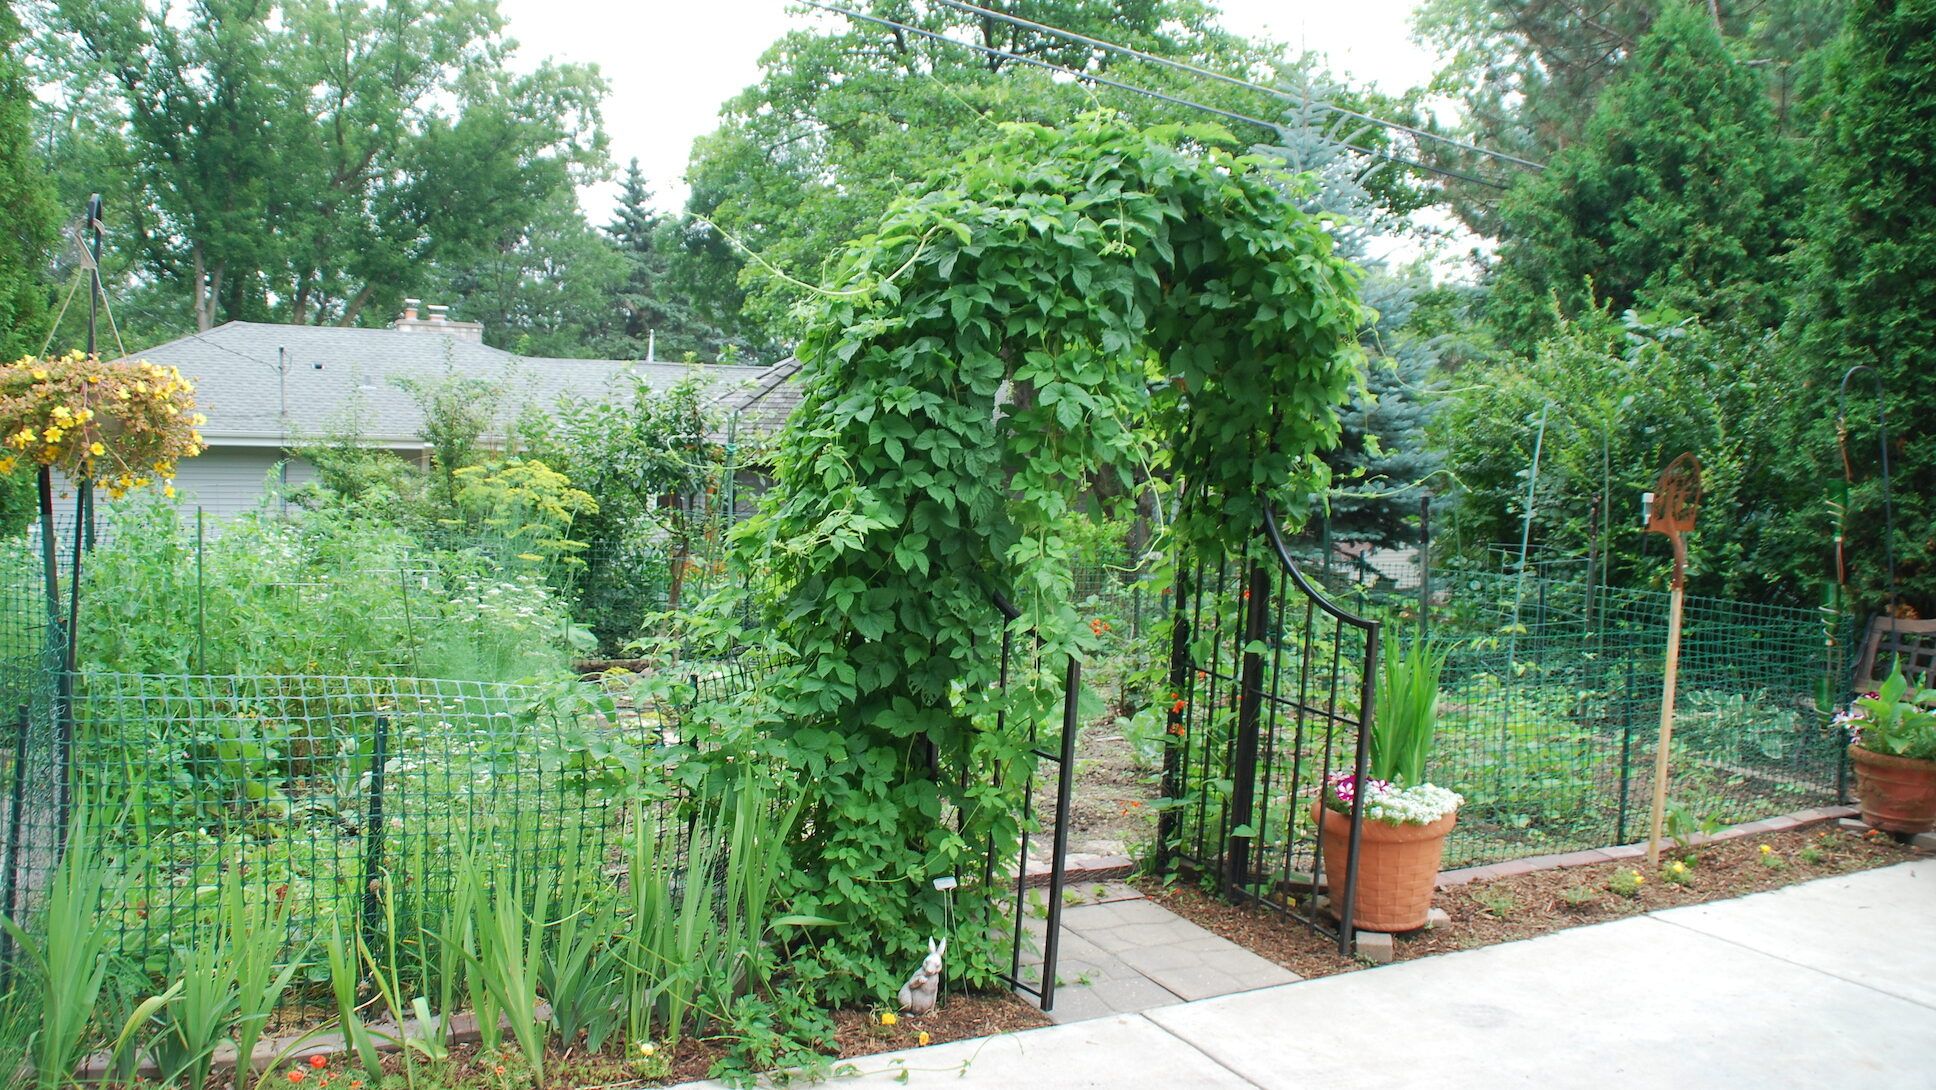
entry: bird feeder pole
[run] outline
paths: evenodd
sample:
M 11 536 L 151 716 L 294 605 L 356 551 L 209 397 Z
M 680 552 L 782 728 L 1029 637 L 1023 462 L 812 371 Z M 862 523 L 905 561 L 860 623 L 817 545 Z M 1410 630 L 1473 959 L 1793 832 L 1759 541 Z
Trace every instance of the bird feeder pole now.
M 1701 465 L 1695 456 L 1687 452 L 1673 461 L 1662 474 L 1653 493 L 1648 494 L 1644 502 L 1647 531 L 1665 534 L 1671 542 L 1674 561 L 1659 735 L 1656 749 L 1653 791 L 1646 860 L 1650 871 L 1658 866 L 1660 838 L 1664 821 L 1668 763 L 1674 715 L 1681 636 L 1687 551 L 1684 535 L 1693 530 L 1701 496 Z

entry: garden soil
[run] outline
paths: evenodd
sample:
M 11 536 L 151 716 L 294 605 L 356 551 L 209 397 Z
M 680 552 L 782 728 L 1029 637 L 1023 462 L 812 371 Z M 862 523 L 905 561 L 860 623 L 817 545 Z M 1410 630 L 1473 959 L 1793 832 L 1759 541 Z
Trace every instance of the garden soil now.
M 1778 888 L 1799 882 L 1883 866 L 1925 856 L 1883 834 L 1863 834 L 1839 827 L 1819 827 L 1706 844 L 1687 851 L 1663 850 L 1661 870 L 1646 874 L 1630 896 L 1615 892 L 1619 874 L 1637 874 L 1635 865 L 1613 863 L 1553 870 L 1475 882 L 1438 891 L 1434 903 L 1451 917 L 1448 925 L 1398 936 L 1395 957 L 1404 960 L 1537 936 L 1552 931 Z M 1265 907 L 1229 905 L 1192 888 L 1147 881 L 1141 887 L 1157 904 L 1308 979 L 1367 967 L 1364 963 L 1338 954 L 1334 941 Z M 1668 881 L 1665 868 L 1676 858 L 1687 867 L 1682 881 Z
M 828 1059 L 829 1073 L 836 1073 L 841 1060 L 922 1046 L 921 1033 L 928 1033 L 928 1046 L 1050 1025 L 1049 1019 L 1030 1003 L 1009 993 L 947 995 L 934 1012 L 924 1016 L 898 1015 L 894 1025 L 882 1025 L 879 1011 L 843 1010 L 835 1012 L 835 1049 Z M 723 1041 L 697 1038 L 680 1041 L 651 1060 L 609 1052 L 588 1055 L 580 1051 L 553 1052 L 548 1058 L 543 1090 L 666 1085 L 707 1078 L 710 1069 L 727 1051 Z M 452 1048 L 448 1064 L 428 1065 L 418 1060 L 420 1086 L 524 1090 L 537 1084 L 522 1075 L 522 1064 L 509 1040 L 495 1052 L 473 1045 Z M 322 1069 L 303 1061 L 287 1063 L 261 1083 L 266 1087 L 284 1087 L 290 1090 L 366 1090 L 360 1073 L 348 1055 L 337 1054 Z M 402 1076 L 403 1057 L 394 1054 L 385 1059 L 385 1072 Z

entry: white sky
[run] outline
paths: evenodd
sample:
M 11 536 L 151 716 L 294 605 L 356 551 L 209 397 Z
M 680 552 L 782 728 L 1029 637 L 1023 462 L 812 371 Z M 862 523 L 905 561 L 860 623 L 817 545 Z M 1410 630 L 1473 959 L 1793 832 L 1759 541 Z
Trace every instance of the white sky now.
M 604 113 L 613 161 L 621 166 L 636 155 L 662 208 L 677 209 L 686 194 L 682 179 L 693 139 L 716 128 L 719 104 L 758 79 L 760 54 L 787 29 L 812 23 L 808 16 L 789 13 L 784 0 L 500 0 L 512 36 L 522 44 L 519 60 L 528 65 L 543 57 L 596 63 L 612 85 Z M 1333 70 L 1396 92 L 1428 80 L 1434 60 L 1411 39 L 1409 18 L 1416 0 L 1353 0 L 1349 3 L 1301 3 L 1290 0 L 1220 0 L 1226 29 L 1326 54 Z M 616 187 L 607 183 L 584 194 L 591 221 L 606 221 Z

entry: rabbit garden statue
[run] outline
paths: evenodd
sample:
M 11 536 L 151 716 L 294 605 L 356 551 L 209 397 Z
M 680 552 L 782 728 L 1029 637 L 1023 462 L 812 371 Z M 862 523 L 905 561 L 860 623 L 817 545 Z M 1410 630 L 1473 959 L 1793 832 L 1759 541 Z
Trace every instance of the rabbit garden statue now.
M 948 942 L 944 937 L 938 945 L 933 939 L 928 940 L 929 953 L 920 969 L 914 973 L 899 991 L 898 999 L 902 1008 L 913 1015 L 925 1015 L 934 1009 L 938 1000 L 943 970 L 943 958 Z

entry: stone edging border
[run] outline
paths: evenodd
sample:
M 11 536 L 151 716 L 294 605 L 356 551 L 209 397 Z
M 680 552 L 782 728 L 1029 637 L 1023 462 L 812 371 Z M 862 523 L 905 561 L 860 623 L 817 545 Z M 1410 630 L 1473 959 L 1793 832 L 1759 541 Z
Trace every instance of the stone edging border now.
M 1481 881 L 1551 870 L 1641 859 L 1647 854 L 1645 841 L 1634 844 L 1537 856 L 1441 872 L 1436 888 L 1444 889 Z M 1711 834 L 1695 834 L 1686 840 L 1692 846 L 1758 836 L 1815 826 L 1855 817 L 1858 812 L 1854 806 L 1827 806 L 1728 827 Z

